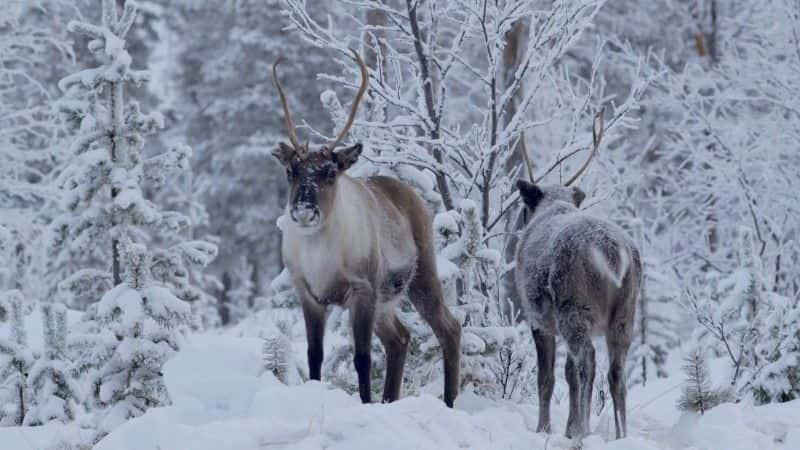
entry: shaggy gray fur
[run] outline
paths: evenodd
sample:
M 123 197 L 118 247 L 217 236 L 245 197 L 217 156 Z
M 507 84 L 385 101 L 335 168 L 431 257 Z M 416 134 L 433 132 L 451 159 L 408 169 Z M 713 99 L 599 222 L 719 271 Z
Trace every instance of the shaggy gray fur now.
M 610 222 L 589 215 L 577 209 L 585 196 L 579 189 L 560 186 L 539 187 L 521 180 L 517 188 L 530 213 L 530 220 L 522 232 L 517 250 L 515 279 L 522 309 L 533 330 L 538 359 L 539 415 L 538 431 L 550 432 L 549 408 L 554 383 L 555 335 L 561 336 L 567 345 L 566 377 L 569 385 L 570 405 L 566 436 L 580 439 L 589 432 L 590 407 L 595 368 L 595 351 L 591 338 L 595 335 L 606 335 L 610 365 L 608 376 L 609 385 L 614 404 L 616 434 L 618 438 L 626 435 L 624 364 L 631 341 L 635 309 L 640 289 L 642 272 L 639 251 L 623 229 Z

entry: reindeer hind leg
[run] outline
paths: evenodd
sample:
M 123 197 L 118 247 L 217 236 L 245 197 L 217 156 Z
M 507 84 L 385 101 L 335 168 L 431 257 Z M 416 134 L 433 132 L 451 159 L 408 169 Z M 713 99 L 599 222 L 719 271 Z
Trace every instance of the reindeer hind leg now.
M 592 391 L 595 372 L 595 351 L 588 331 L 592 329 L 592 322 L 587 310 L 567 304 L 565 309 L 558 318 L 559 331 L 564 338 L 568 348 L 568 357 L 566 369 L 567 380 L 570 386 L 570 411 L 567 430 L 567 437 L 580 439 L 589 433 L 590 429 L 589 424 Z
M 626 416 L 626 388 L 624 372 L 625 362 L 631 342 L 631 338 L 630 333 L 624 332 L 623 327 L 615 327 L 607 333 L 607 343 L 609 355 L 609 369 L 608 373 L 609 389 L 612 397 L 614 414 L 616 438 L 618 439 L 626 437 L 627 433 Z
M 404 366 L 409 342 L 409 333 L 393 311 L 384 314 L 378 317 L 375 330 L 377 335 L 383 344 L 386 355 L 386 376 L 384 385 L 383 398 L 384 403 L 392 402 L 398 400 L 400 396 L 402 386 Z
M 537 358 L 537 380 L 539 411 L 539 416 L 537 428 L 537 432 L 542 432 L 549 433 L 551 430 L 550 417 L 550 407 L 554 386 L 555 378 L 554 374 L 555 352 L 555 336 L 546 334 L 539 330 L 533 329 L 533 335 L 536 348 Z
M 419 270 L 412 281 L 409 291 L 409 299 L 421 316 L 432 328 L 442 348 L 444 357 L 444 375 L 445 379 L 444 394 L 444 400 L 448 407 L 452 407 L 459 390 L 460 353 L 461 326 L 445 305 L 440 283 L 437 277 L 432 253 L 430 258 L 421 258 Z

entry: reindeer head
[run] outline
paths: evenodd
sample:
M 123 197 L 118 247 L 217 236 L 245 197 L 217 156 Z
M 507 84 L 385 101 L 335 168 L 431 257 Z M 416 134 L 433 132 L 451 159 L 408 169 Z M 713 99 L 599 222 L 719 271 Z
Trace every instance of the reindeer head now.
M 308 143 L 300 144 L 286 98 L 277 74 L 277 68 L 281 61 L 280 59 L 273 64 L 273 80 L 279 94 L 287 128 L 290 144 L 281 142 L 272 153 L 285 167 L 289 186 L 288 207 L 290 219 L 303 228 L 316 228 L 324 222 L 333 209 L 338 177 L 356 162 L 363 148 L 360 143 L 337 151 L 336 147 L 343 140 L 353 123 L 361 100 L 368 86 L 368 74 L 366 66 L 358 53 L 351 49 L 361 72 L 361 84 L 350 111 L 347 122 L 331 143 L 325 145 L 318 151 L 310 152 Z
M 532 181 L 530 182 L 521 179 L 517 181 L 517 187 L 527 210 L 534 213 L 540 205 L 554 201 L 561 201 L 579 208 L 586 195 L 581 189 L 572 186 L 582 175 L 588 167 L 592 159 L 597 155 L 603 135 L 604 124 L 602 110 L 595 115 L 593 126 L 593 139 L 591 153 L 581 167 L 563 186 L 559 185 L 541 187 L 537 184 L 541 179 L 541 177 L 534 182 L 532 178 L 532 171 L 529 164 L 528 171 Z M 547 174 L 561 162 L 559 161 L 544 173 Z M 524 155 L 527 156 L 527 149 L 525 149 L 523 140 Z
M 565 202 L 574 205 L 577 209 L 585 198 L 585 193 L 577 187 L 563 186 L 558 185 L 541 187 L 524 180 L 517 180 L 517 187 L 520 193 L 520 196 L 528 210 L 532 213 L 536 211 L 539 206 L 546 202 L 557 201 Z

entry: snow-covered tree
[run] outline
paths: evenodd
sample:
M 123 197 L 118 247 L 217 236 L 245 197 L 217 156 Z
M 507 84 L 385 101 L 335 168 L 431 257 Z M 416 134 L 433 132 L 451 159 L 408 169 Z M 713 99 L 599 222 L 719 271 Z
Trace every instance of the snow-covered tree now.
M 680 71 L 670 72 L 660 87 L 666 92 L 658 105 L 672 117 L 665 125 L 668 132 L 660 150 L 665 162 L 660 173 L 665 192 L 669 192 L 668 212 L 673 216 L 672 228 L 686 235 L 703 237 L 699 241 L 685 242 L 674 249 L 676 270 L 683 274 L 683 282 L 697 290 L 742 268 L 734 246 L 743 225 L 751 229 L 762 287 L 793 299 L 800 291 L 795 280 L 797 266 L 788 262 L 797 256 L 796 229 L 792 224 L 798 223 L 796 200 L 784 194 L 793 191 L 797 176 L 788 168 L 797 167 L 798 103 L 795 74 L 800 66 L 796 56 L 800 10 L 797 2 L 781 0 L 716 2 L 715 51 L 712 56 L 689 60 Z
M 225 300 L 224 307 L 227 309 L 228 319 L 231 323 L 237 323 L 247 316 L 253 310 L 255 299 L 255 287 L 253 281 L 254 267 L 245 257 L 241 257 L 234 263 L 236 264 L 223 275 L 223 285 Z
M 678 406 L 681 410 L 699 412 L 701 415 L 721 403 L 725 401 L 726 396 L 724 392 L 713 388 L 711 384 L 709 372 L 705 358 L 698 349 L 688 354 L 684 360 L 683 370 L 686 378 L 683 387 L 681 396 L 678 401 Z
M 184 212 L 192 225 L 189 229 L 175 231 L 163 230 L 155 237 L 156 245 L 179 242 L 172 250 L 162 251 L 160 258 L 154 258 L 156 265 L 161 265 L 161 274 L 153 276 L 170 285 L 177 296 L 191 304 L 194 329 L 209 329 L 219 326 L 221 322 L 219 302 L 215 295 L 222 288 L 218 277 L 208 270 L 208 266 L 216 256 L 219 238 L 205 234 L 201 230 L 209 225 L 209 216 L 203 203 L 201 193 L 196 190 L 193 182 L 196 178 L 192 171 L 186 170 L 178 175 L 175 182 L 163 185 L 163 189 L 156 194 L 166 207 L 176 211 Z M 154 272 L 160 271 L 154 266 Z
M 59 0 L 42 0 L 35 2 L 10 1 L 0 3 L 0 28 L 2 35 L 0 42 L 0 226 L 8 231 L 4 253 L 10 257 L 0 262 L 0 289 L 18 289 L 28 298 L 39 298 L 44 292 L 42 278 L 49 277 L 42 265 L 40 238 L 50 212 L 49 206 L 54 199 L 54 192 L 48 185 L 48 180 L 57 162 L 60 124 L 49 102 L 57 89 L 53 78 L 58 71 L 70 66 L 73 58 L 69 43 L 64 38 L 66 34 L 66 21 L 71 15 L 66 1 Z
M 559 67 L 574 43 L 590 27 L 602 1 L 556 1 L 546 5 L 525 1 L 482 2 L 466 1 L 393 2 L 374 0 L 359 2 L 360 8 L 331 28 L 315 20 L 304 1 L 286 0 L 288 18 L 310 44 L 323 49 L 347 68 L 344 75 L 323 74 L 320 78 L 352 89 L 358 79 L 351 64 L 343 63 L 354 43 L 374 58 L 368 95 L 372 102 L 364 121 L 356 121 L 349 138 L 364 143 L 367 162 L 353 170 L 357 175 L 386 174 L 400 178 L 418 189 L 437 215 L 434 226 L 446 233 L 435 238 L 442 244 L 438 267 L 454 309 L 466 327 L 464 340 L 476 354 L 465 358 L 466 370 L 477 384 L 494 379 L 492 367 L 500 350 L 514 347 L 516 317 L 508 317 L 509 294 L 499 281 L 512 266 L 502 259 L 510 234 L 501 231 L 509 212 L 517 209 L 517 196 L 513 184 L 521 168 L 511 162 L 524 131 L 530 142 L 542 142 L 541 161 L 553 161 L 552 168 L 539 175 L 549 180 L 578 166 L 572 157 L 588 147 L 592 117 L 603 101 L 603 81 L 594 76 L 601 59 L 594 57 L 588 77 L 575 76 Z M 615 105 L 606 108 L 611 117 L 605 132 L 613 137 L 620 128 L 634 125 L 631 115 L 646 85 L 635 68 L 630 69 L 631 87 Z M 414 360 L 424 361 L 426 333 L 413 324 L 409 373 L 429 373 Z M 508 33 L 519 23 L 527 23 L 529 31 L 517 45 L 515 63 L 504 62 Z M 334 91 L 321 94 L 322 105 L 330 112 L 335 126 L 346 118 Z M 385 25 L 369 27 L 376 11 L 388 18 Z M 328 133 L 324 129 L 311 128 L 310 139 L 323 139 Z M 367 38 L 350 30 L 367 30 Z M 372 33 L 379 33 L 384 39 L 372 39 Z M 602 44 L 593 48 L 602 55 Z M 365 18 L 360 11 L 373 11 Z
M 753 367 L 746 370 L 741 383 L 759 404 L 774 402 L 785 402 L 800 398 L 800 302 L 767 292 L 765 296 L 765 303 L 760 310 L 755 325 L 759 335 L 753 353 Z
M 241 305 L 246 308 L 230 314 L 221 310 L 224 324 L 239 322 L 253 308 L 255 297 L 269 295 L 268 283 L 280 270 L 280 244 L 278 239 L 264 238 L 278 233 L 275 222 L 284 207 L 286 191 L 283 170 L 269 154 L 272 144 L 284 131 L 278 98 L 268 76 L 271 64 L 280 56 L 297 57 L 298 65 L 285 66 L 287 74 L 285 82 L 294 109 L 311 123 L 324 123 L 327 113 L 313 104 L 318 92 L 305 88 L 314 85 L 318 71 L 333 65 L 323 52 L 305 45 L 294 31 L 284 29 L 288 23 L 281 13 L 281 0 L 239 0 L 228 2 L 170 1 L 165 14 L 168 24 L 161 48 L 168 57 L 167 64 L 160 64 L 161 77 L 171 81 L 166 109 L 167 119 L 177 121 L 173 127 L 194 149 L 192 161 L 196 174 L 190 188 L 205 205 L 209 220 L 200 230 L 219 238 L 220 255 L 211 266 L 211 271 L 219 280 L 219 287 L 207 289 L 227 304 L 232 296 L 249 295 Z M 326 2 L 318 2 L 314 4 L 314 17 L 337 17 L 337 12 Z M 249 279 L 244 279 L 243 264 L 251 267 Z M 228 283 L 222 280 L 227 271 Z M 226 290 L 237 290 L 233 295 Z
M 278 329 L 272 334 L 265 337 L 263 347 L 264 369 L 272 374 L 279 380 L 284 383 L 290 382 L 290 372 L 293 368 L 292 353 L 291 342 L 284 332 L 284 330 Z
M 188 324 L 190 317 L 189 305 L 179 299 L 166 287 L 154 281 L 150 273 L 150 255 L 144 245 L 127 242 L 122 247 L 127 267 L 124 282 L 107 292 L 100 301 L 87 312 L 82 335 L 75 337 L 74 346 L 78 358 L 76 370 L 80 377 L 88 381 L 91 391 L 89 406 L 98 411 L 98 432 L 104 434 L 130 418 L 141 416 L 148 408 L 169 404 L 170 400 L 163 379 L 162 366 L 178 348 L 178 327 Z
M 68 335 L 67 330 L 67 314 L 64 306 L 45 303 L 41 305 L 44 340 L 43 353 L 29 369 L 28 380 L 32 390 L 32 406 L 26 415 L 24 423 L 28 425 L 39 425 L 54 421 L 68 422 L 75 419 L 77 409 L 80 402 L 81 391 L 77 383 L 73 378 L 69 369 L 70 363 L 67 352 Z
M 29 349 L 24 319 L 26 314 L 24 300 L 21 292 L 15 290 L 0 293 L 0 301 L 7 311 L 11 335 L 7 337 L 0 336 L 0 425 L 22 425 L 25 421 L 31 407 L 32 395 L 31 388 L 28 377 L 30 369 L 36 360 L 36 355 Z
M 149 238 L 143 227 L 179 238 L 178 231 L 191 225 L 186 215 L 173 211 L 164 211 L 144 196 L 145 188 L 158 189 L 170 180 L 175 171 L 187 169 L 191 151 L 186 145 L 177 145 L 162 153 L 145 158 L 142 151 L 145 137 L 153 134 L 163 127 L 163 118 L 159 113 L 142 114 L 138 102 L 126 98 L 126 89 L 140 85 L 149 79 L 149 72 L 133 69 L 125 39 L 137 15 L 137 3 L 128 1 L 119 15 L 116 1 L 104 0 L 101 26 L 75 21 L 68 26 L 71 31 L 89 38 L 88 48 L 99 62 L 98 66 L 80 71 L 61 80 L 59 84 L 66 97 L 59 105 L 75 135 L 69 147 L 71 155 L 56 182 L 62 193 L 61 205 L 63 212 L 51 224 L 51 270 L 64 276 L 59 288 L 66 301 L 75 307 L 84 309 L 109 289 L 121 282 L 124 269 L 119 246 L 121 241 L 146 242 Z M 169 286 L 182 298 L 193 300 L 199 297 L 189 284 L 189 265 L 207 265 L 216 254 L 216 246 L 201 240 L 183 240 L 153 252 L 149 269 L 156 279 Z
M 668 376 L 666 365 L 668 353 L 679 345 L 681 337 L 679 323 L 686 314 L 680 307 L 681 290 L 678 282 L 668 268 L 662 264 L 658 243 L 653 242 L 658 234 L 658 222 L 646 225 L 642 219 L 626 221 L 631 225 L 632 233 L 638 245 L 642 261 L 644 278 L 637 306 L 637 311 L 634 329 L 634 337 L 627 364 L 627 380 L 629 384 L 639 383 L 645 386 L 650 380 Z M 651 205 L 659 204 L 654 201 Z
M 754 234 L 749 228 L 743 226 L 740 230 L 737 256 L 739 267 L 717 281 L 703 298 L 692 296 L 690 304 L 701 327 L 696 332 L 696 341 L 710 347 L 719 355 L 727 358 L 733 368 L 731 383 L 737 396 L 753 396 L 758 403 L 792 400 L 800 395 L 800 337 L 797 326 L 800 315 L 798 302 L 766 289 Z

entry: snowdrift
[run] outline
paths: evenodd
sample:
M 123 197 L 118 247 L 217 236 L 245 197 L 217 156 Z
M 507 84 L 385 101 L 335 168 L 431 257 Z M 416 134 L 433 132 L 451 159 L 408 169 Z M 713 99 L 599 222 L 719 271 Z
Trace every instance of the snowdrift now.
M 447 409 L 441 400 L 431 396 L 407 397 L 393 404 L 362 405 L 356 397 L 317 381 L 291 387 L 283 385 L 270 374 L 261 373 L 261 339 L 206 334 L 192 336 L 178 355 L 165 368 L 166 382 L 173 401 L 173 406 L 153 409 L 119 427 L 96 446 L 96 450 L 156 450 L 175 449 L 210 450 L 250 450 L 259 449 L 308 450 L 481 449 L 568 449 L 572 443 L 562 435 L 566 420 L 566 397 L 554 403 L 553 422 L 555 433 L 550 435 L 535 432 L 537 411 L 533 406 L 491 401 L 469 393 L 461 394 L 454 410 Z M 679 414 L 674 407 L 681 379 L 667 379 L 652 383 L 645 389 L 634 389 L 629 394 L 629 438 L 617 441 L 611 440 L 613 425 L 611 417 L 604 413 L 592 417 L 593 434 L 584 441 L 586 449 L 611 450 L 690 449 L 746 450 L 800 449 L 800 401 L 757 407 L 738 404 L 723 404 L 701 417 Z M 44 427 L 0 429 L 0 448 L 10 450 L 51 449 L 58 441 L 74 439 L 79 432 L 74 426 L 49 425 Z

